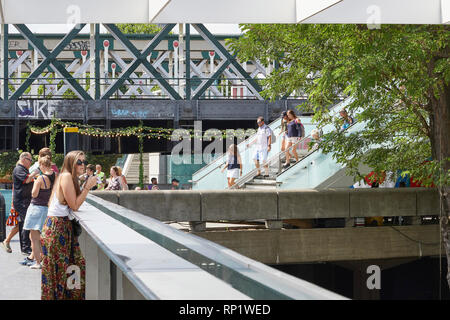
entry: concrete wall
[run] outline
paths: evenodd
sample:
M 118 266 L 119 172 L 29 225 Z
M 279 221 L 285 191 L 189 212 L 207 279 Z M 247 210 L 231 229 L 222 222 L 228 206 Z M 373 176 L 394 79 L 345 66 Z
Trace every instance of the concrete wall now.
M 162 221 L 216 221 L 220 220 L 237 221 L 259 219 L 272 220 L 295 219 L 328 218 L 344 218 L 382 216 L 414 216 L 439 215 L 439 197 L 437 189 L 419 188 L 404 188 L 400 189 L 339 189 L 317 190 L 310 189 L 281 191 L 237 190 L 211 191 L 123 191 L 119 192 L 105 191 L 95 191 L 91 194 Z
M 273 230 L 241 230 L 229 232 L 225 231 L 203 232 L 194 233 L 196 235 L 214 242 L 255 260 L 268 264 L 309 263 L 328 261 L 348 261 L 401 258 L 418 258 L 426 256 L 439 256 L 439 240 L 440 234 L 439 225 L 422 225 L 420 226 L 406 226 L 366 228 L 332 228 Z M 441 252 L 445 255 L 445 251 L 441 248 Z

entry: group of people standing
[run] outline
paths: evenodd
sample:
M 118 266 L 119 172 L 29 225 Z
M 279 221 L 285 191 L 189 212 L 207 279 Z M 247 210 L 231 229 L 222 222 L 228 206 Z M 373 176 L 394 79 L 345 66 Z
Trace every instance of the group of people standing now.
M 78 210 L 83 203 L 89 191 L 95 188 L 102 189 L 104 185 L 102 178 L 104 174 L 101 170 L 101 166 L 88 165 L 83 151 L 72 151 L 65 156 L 61 173 L 52 161 L 52 155 L 50 149 L 44 147 L 39 153 L 37 164 L 32 166 L 33 159 L 31 154 L 27 152 L 20 154 L 17 164 L 13 171 L 13 198 L 11 211 L 6 224 L 13 227 L 8 236 L 1 244 L 8 253 L 12 252 L 10 242 L 15 235 L 19 233 L 21 253 L 27 256 L 19 263 L 32 269 L 42 269 L 41 280 L 41 298 L 45 300 L 78 299 L 84 299 L 85 291 L 84 279 L 85 275 L 85 262 L 80 250 L 78 240 L 74 233 L 72 221 L 72 212 Z M 70 266 L 77 266 L 80 271 L 80 286 L 68 287 L 67 280 L 70 275 L 66 273 Z
M 296 150 L 297 144 L 305 135 L 305 130 L 303 125 L 293 110 L 289 110 L 282 113 L 281 118 L 281 151 L 286 153 L 286 160 L 282 167 L 286 168 L 290 166 L 290 158 L 294 156 L 297 162 L 300 159 Z M 257 122 L 258 128 L 255 139 L 251 142 L 246 144 L 247 149 L 254 144 L 256 146 L 253 158 L 257 172 L 255 178 L 265 178 L 269 177 L 269 172 L 268 155 L 271 150 L 271 146 L 274 141 L 272 129 L 266 124 L 263 117 L 258 117 Z M 242 159 L 236 144 L 233 144 L 228 147 L 225 166 L 222 168 L 222 172 L 227 169 L 227 173 L 228 187 L 231 188 L 239 177 L 242 176 L 243 167 Z M 261 164 L 264 168 L 264 175 L 261 174 Z M 291 155 L 291 150 L 293 155 Z

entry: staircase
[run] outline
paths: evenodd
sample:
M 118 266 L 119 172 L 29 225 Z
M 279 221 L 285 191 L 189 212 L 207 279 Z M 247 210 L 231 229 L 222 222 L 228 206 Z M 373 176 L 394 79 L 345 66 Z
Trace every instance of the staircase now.
M 280 186 L 281 182 L 276 182 L 277 175 L 285 171 L 282 166 L 285 162 L 285 156 L 283 152 L 276 161 L 269 162 L 269 177 L 262 177 L 265 173 L 265 169 L 261 166 L 261 176 L 253 177 L 250 181 L 243 183 L 245 184 L 240 189 L 262 190 L 273 190 Z M 299 162 L 307 154 L 301 150 L 297 150 L 299 157 Z M 296 163 L 295 157 L 291 157 L 290 161 L 291 165 Z
M 127 180 L 128 184 L 139 184 L 139 164 L 140 166 L 139 154 L 129 154 L 126 162 L 124 168 L 123 173 Z M 143 154 L 144 176 L 144 184 L 149 184 L 149 156 L 148 152 Z

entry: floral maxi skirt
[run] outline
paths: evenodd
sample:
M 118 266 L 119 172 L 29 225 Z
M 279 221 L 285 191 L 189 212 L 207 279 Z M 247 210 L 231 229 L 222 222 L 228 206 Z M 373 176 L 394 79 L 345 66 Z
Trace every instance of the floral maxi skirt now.
M 85 300 L 85 261 L 82 255 L 78 241 L 73 235 L 72 224 L 70 220 L 66 217 L 56 217 L 50 216 L 46 218 L 42 231 L 41 236 L 43 257 L 42 261 L 41 300 Z
M 18 218 L 19 214 L 14 208 L 13 204 L 12 202 L 11 207 L 10 214 L 7 219 L 6 224 L 8 226 L 14 227 L 18 225 Z

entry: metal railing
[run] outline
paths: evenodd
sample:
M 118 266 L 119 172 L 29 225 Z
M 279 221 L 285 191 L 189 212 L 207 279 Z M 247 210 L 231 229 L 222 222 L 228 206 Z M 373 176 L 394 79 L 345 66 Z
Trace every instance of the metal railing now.
M 96 274 L 111 281 L 111 287 L 117 288 L 113 283 L 116 276 L 106 277 L 102 272 L 108 273 L 115 268 L 119 269 L 145 299 L 162 299 L 158 292 L 164 291 L 166 299 L 181 297 L 182 291 L 195 293 L 194 298 L 201 296 L 217 297 L 221 295 L 220 291 L 228 285 L 228 295 L 222 293 L 223 297 L 230 296 L 230 289 L 236 299 L 248 298 L 255 299 L 343 299 L 344 297 L 321 288 L 315 285 L 286 274 L 205 239 L 180 231 L 154 219 L 91 195 L 89 195 L 82 210 L 90 210 L 83 219 L 83 211 L 77 215 L 82 225 L 92 239 L 89 243 L 95 242 L 114 266 L 110 268 L 108 261 L 100 263 L 98 255 L 86 257 L 87 274 L 93 274 L 92 268 L 98 267 Z M 99 228 L 100 219 L 112 221 L 111 226 L 116 232 L 128 230 L 140 235 L 140 248 L 153 247 L 150 251 L 132 249 L 126 245 L 120 245 L 117 240 L 111 241 L 115 235 L 107 231 L 108 223 Z M 162 277 L 165 266 L 172 275 L 163 281 L 151 281 L 152 277 Z M 152 260 L 152 254 L 157 254 L 154 258 L 160 264 L 156 275 L 151 261 L 146 262 L 145 257 Z M 124 234 L 121 236 L 132 241 L 137 241 L 138 237 L 134 234 L 129 237 Z M 214 276 L 206 286 L 198 281 L 208 279 L 211 275 Z M 93 277 L 87 280 L 87 294 L 90 286 L 89 280 L 99 281 Z M 188 264 L 190 270 L 188 280 L 185 271 Z M 199 276 L 199 272 L 207 272 L 209 276 Z M 184 283 L 170 283 L 182 278 Z M 85 248 L 86 252 L 91 253 L 93 249 Z M 168 288 L 173 288 L 174 292 L 168 292 Z M 100 271 L 102 265 L 107 267 Z M 185 282 L 191 284 L 182 286 Z M 89 263 L 95 261 L 94 265 Z M 101 213 L 93 212 L 97 210 Z M 187 262 L 182 262 L 180 258 Z
M 287 148 L 283 151 L 281 151 L 271 157 L 267 160 L 266 165 L 268 165 L 270 171 L 270 166 L 275 163 L 278 164 L 278 169 L 276 175 L 280 174 L 283 170 L 282 165 L 282 159 L 285 154 L 289 152 L 302 145 L 304 145 L 310 141 L 311 141 L 311 136 L 309 135 L 302 138 L 291 146 L 292 147 Z M 254 179 L 258 171 L 264 170 L 264 168 L 256 168 L 249 172 L 245 175 L 237 180 L 236 180 L 235 184 L 230 189 L 236 189 L 240 188 L 247 183 L 253 179 Z M 300 158 L 300 154 L 298 162 L 299 162 L 304 158 L 310 154 L 307 154 Z M 311 149 L 311 152 L 314 152 L 316 150 Z M 293 165 L 289 166 L 290 167 Z
M 169 95 L 158 85 L 158 81 L 166 81 L 184 100 L 186 97 L 186 89 L 189 85 L 191 89 L 190 98 L 196 94 L 198 89 L 212 78 L 204 78 L 196 77 L 188 78 L 166 77 L 153 77 L 144 76 L 140 77 L 128 77 L 123 83 L 108 99 L 169 99 Z M 254 81 L 262 86 L 264 79 L 251 78 L 238 78 L 220 77 L 212 82 L 197 99 L 201 100 L 206 99 L 234 99 L 255 100 L 259 98 L 252 92 L 252 88 L 244 83 L 250 80 Z M 32 79 L 34 81 L 21 96 L 20 99 L 79 99 L 78 94 L 71 89 L 67 83 L 67 79 L 59 77 L 50 77 L 50 73 Z M 102 77 L 93 79 L 88 76 L 84 77 L 72 77 L 85 91 L 89 92 L 92 82 L 100 87 L 100 95 L 120 78 L 120 73 L 115 77 Z M 27 77 L 21 77 L 11 78 L 7 78 L 9 86 L 9 97 L 21 86 L 24 81 L 31 79 Z M 286 98 L 293 99 L 305 99 L 305 96 L 293 93 Z M 2 82 L 6 78 L 0 78 Z

